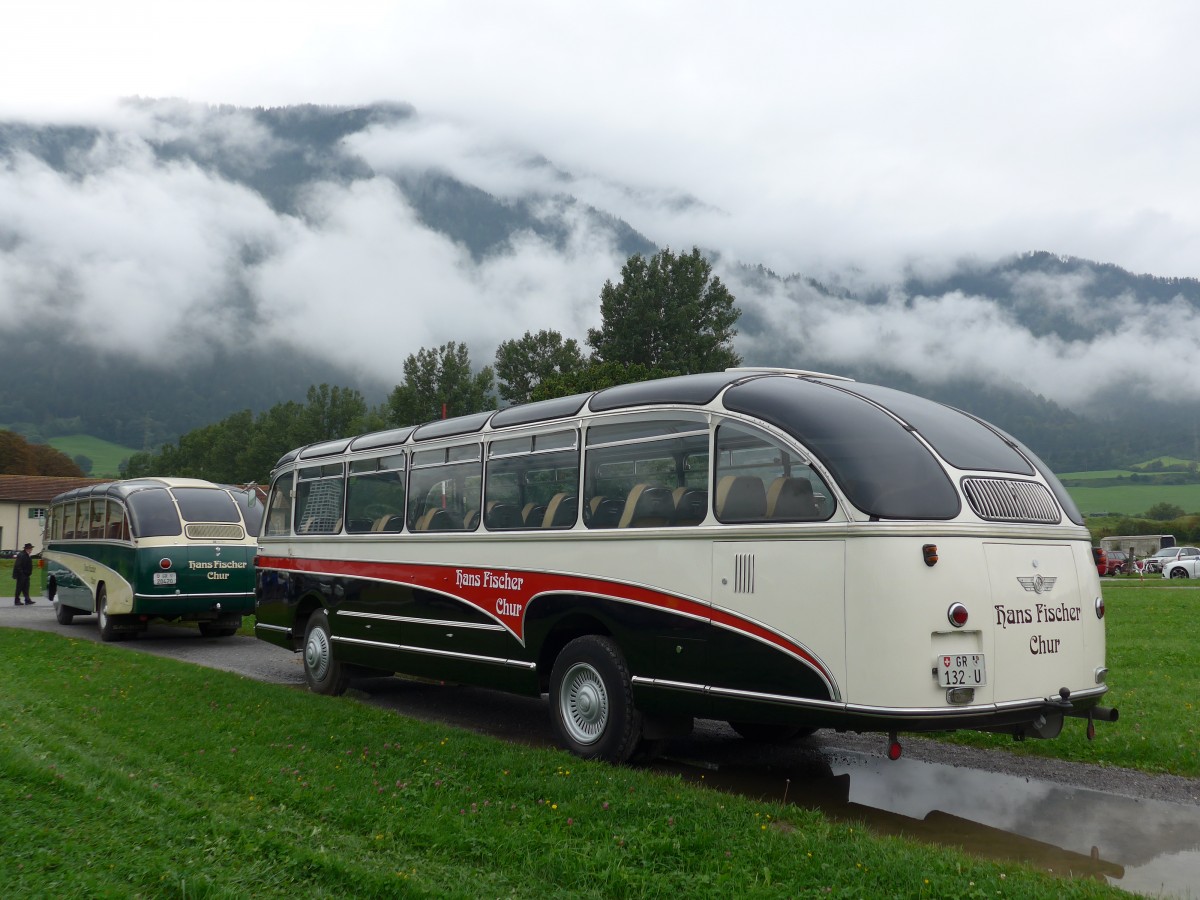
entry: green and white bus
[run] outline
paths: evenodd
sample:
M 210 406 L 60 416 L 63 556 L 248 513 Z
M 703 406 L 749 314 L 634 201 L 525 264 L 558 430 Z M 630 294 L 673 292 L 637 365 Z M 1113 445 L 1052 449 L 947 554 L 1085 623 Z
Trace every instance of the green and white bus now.
M 75 616 L 95 613 L 103 641 L 120 640 L 142 632 L 152 620 L 196 621 L 203 636 L 232 636 L 241 625 L 242 617 L 254 609 L 254 555 L 262 508 L 253 489 L 217 485 L 204 480 L 177 478 L 143 478 L 98 484 L 66 492 L 53 499 L 46 521 L 43 556 L 47 570 L 47 592 L 54 605 L 58 622 L 67 626 Z

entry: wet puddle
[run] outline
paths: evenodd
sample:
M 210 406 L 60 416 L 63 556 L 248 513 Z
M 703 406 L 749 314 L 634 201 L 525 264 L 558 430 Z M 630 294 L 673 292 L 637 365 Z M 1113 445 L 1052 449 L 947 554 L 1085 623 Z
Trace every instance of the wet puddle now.
M 861 822 L 877 833 L 903 836 L 941 846 L 957 846 L 976 856 L 1001 861 L 1021 861 L 1062 876 L 1102 880 L 1133 893 L 1180 898 L 1200 898 L 1200 806 L 1130 798 L 1074 786 L 903 757 L 896 761 L 835 745 L 838 737 L 780 745 L 757 745 L 737 738 L 725 724 L 698 720 L 693 735 L 670 743 L 665 757 L 650 767 L 714 789 L 817 809 L 833 820 Z M 369 701 L 413 716 L 447 722 L 506 739 L 539 746 L 556 746 L 545 701 L 479 690 L 386 679 L 364 683 Z
M 990 859 L 1021 861 L 1067 877 L 1102 879 L 1125 890 L 1155 896 L 1200 897 L 1200 807 L 1123 797 L 1071 786 L 902 758 L 894 762 L 848 750 L 826 755 L 815 753 L 787 769 L 679 761 L 665 766 L 683 777 L 716 789 L 777 800 L 817 809 L 834 820 L 862 822 L 876 833 L 898 835 L 935 844 L 959 846 L 971 854 Z

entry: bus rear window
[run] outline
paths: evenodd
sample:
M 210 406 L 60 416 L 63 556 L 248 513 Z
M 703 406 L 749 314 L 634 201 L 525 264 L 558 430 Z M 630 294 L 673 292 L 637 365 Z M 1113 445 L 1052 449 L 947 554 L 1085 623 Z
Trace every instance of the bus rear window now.
M 138 491 L 129 495 L 128 502 L 133 531 L 138 537 L 175 536 L 182 534 L 182 528 L 175 505 L 166 490 L 157 488 Z
M 176 487 L 171 490 L 179 506 L 179 511 L 187 522 L 207 522 L 240 523 L 241 519 L 237 506 L 230 495 L 224 490 L 205 488 L 186 488 Z

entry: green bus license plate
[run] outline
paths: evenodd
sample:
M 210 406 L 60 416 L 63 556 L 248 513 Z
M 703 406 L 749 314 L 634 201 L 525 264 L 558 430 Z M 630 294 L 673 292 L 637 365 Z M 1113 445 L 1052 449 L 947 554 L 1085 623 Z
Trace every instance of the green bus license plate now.
M 157 586 L 168 585 L 173 585 L 177 583 L 176 572 L 155 572 L 153 575 L 153 584 Z
M 957 654 L 955 655 L 944 655 L 938 658 L 939 682 L 942 687 L 975 687 L 987 684 L 985 660 L 985 654 Z

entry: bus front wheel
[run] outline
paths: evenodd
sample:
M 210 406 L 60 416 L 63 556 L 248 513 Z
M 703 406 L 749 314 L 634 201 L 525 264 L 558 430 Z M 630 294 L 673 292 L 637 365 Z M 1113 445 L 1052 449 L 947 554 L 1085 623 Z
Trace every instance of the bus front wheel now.
M 53 603 L 55 610 L 56 621 L 62 625 L 71 625 L 74 617 L 77 611 L 72 608 L 67 606 L 60 601 L 54 599 Z
M 630 671 L 619 648 L 611 638 L 587 634 L 568 643 L 555 660 L 551 675 L 550 696 L 554 725 L 562 741 L 573 754 L 588 759 L 598 759 L 620 764 L 627 762 L 638 748 L 642 730 L 641 717 L 633 703 Z
M 349 682 L 349 674 L 346 667 L 333 658 L 331 634 L 327 616 L 323 610 L 318 610 L 310 615 L 306 626 L 303 652 L 305 678 L 310 689 L 316 693 L 331 695 L 339 695 L 345 692 Z

